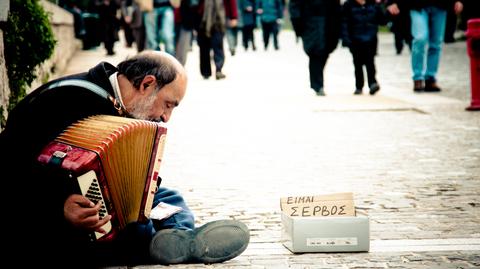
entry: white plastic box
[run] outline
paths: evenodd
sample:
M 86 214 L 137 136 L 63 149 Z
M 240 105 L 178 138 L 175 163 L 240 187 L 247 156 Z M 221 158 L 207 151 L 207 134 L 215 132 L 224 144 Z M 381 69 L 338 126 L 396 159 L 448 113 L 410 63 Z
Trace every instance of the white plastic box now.
M 369 220 L 368 216 L 362 216 L 316 217 L 292 217 L 282 212 L 282 231 L 281 240 L 284 246 L 292 252 L 295 253 L 320 252 L 368 252 L 370 247 L 370 239 Z

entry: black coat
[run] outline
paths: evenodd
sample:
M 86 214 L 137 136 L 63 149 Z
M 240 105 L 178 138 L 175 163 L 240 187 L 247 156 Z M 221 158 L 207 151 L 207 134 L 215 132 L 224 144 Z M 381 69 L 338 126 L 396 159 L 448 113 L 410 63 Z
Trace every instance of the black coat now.
M 309 55 L 324 55 L 332 52 L 337 46 L 340 35 L 341 17 L 341 8 L 339 0 L 291 0 L 289 3 L 289 11 L 292 24 L 297 35 L 302 37 L 303 45 L 305 52 Z
M 377 43 L 378 25 L 386 25 L 387 19 L 384 12 L 379 4 L 376 4 L 374 0 L 367 0 L 363 6 L 354 0 L 349 0 L 344 3 L 342 11 L 342 39 L 344 45 L 349 46 L 353 43 Z
M 99 114 L 118 115 L 111 102 L 83 88 L 70 86 L 66 86 L 45 90 L 53 81 L 35 90 L 24 98 L 10 113 L 5 129 L 0 135 L 2 178 L 6 192 L 1 196 L 6 200 L 3 207 L 4 223 L 8 224 L 13 232 L 5 235 L 6 245 L 9 251 L 19 254 L 28 254 L 28 259 L 22 262 L 33 262 L 37 264 L 55 264 L 63 255 L 65 260 L 70 254 L 81 255 L 78 249 L 89 251 L 71 242 L 86 242 L 86 234 L 76 234 L 72 228 L 66 223 L 63 213 L 63 205 L 66 198 L 72 193 L 63 176 L 53 173 L 46 168 L 36 164 L 36 158 L 43 147 L 52 140 L 69 125 L 88 116 Z M 96 84 L 103 88 L 113 95 L 113 89 L 109 81 L 108 77 L 116 71 L 115 67 L 107 63 L 101 63 L 93 68 L 88 72 L 69 77 L 87 80 Z M 7 258 L 13 256 L 6 254 Z

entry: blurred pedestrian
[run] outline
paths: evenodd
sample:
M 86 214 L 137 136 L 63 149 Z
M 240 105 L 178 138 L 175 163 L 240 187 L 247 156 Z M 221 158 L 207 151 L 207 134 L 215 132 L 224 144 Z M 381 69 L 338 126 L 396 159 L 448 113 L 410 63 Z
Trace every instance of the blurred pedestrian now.
M 126 19 L 131 21 L 129 23 L 132 30 L 132 34 L 133 34 L 137 50 L 137 52 L 140 52 L 144 50 L 146 45 L 146 35 L 144 21 L 143 16 L 143 12 L 137 1 L 133 1 L 130 9 L 128 9 L 130 16 L 131 17 Z
M 187 53 L 191 50 L 191 46 L 193 41 L 194 30 L 197 26 L 198 21 L 198 8 L 199 0 L 182 0 L 180 7 L 176 11 L 176 17 L 177 25 L 178 29 L 176 37 L 176 57 L 182 65 L 185 65 L 187 60 Z
M 224 41 L 224 37 L 227 25 L 234 26 L 237 24 L 237 15 L 238 17 L 236 0 L 200 0 L 199 7 L 199 13 L 200 22 L 198 23 L 197 36 L 197 41 L 200 48 L 200 72 L 204 79 L 208 79 L 212 75 L 211 62 L 211 52 L 213 49 L 213 59 L 215 66 L 215 78 L 218 80 L 223 79 L 227 76 L 222 71 L 225 62 Z
M 160 50 L 161 43 L 163 43 L 165 48 L 166 52 L 175 56 L 174 24 L 174 9 L 169 0 L 153 0 L 153 10 L 144 12 L 144 21 L 146 33 L 146 41 L 147 39 L 146 47 L 151 50 Z
M 297 0 L 290 0 L 289 5 L 290 18 L 296 35 L 302 38 L 304 50 L 309 58 L 310 87 L 315 91 L 318 96 L 324 96 L 324 78 L 323 71 L 330 53 L 334 51 L 338 44 L 340 35 L 341 19 L 341 8 L 339 0 L 313 0 L 309 1 Z
M 364 85 L 364 77 L 363 66 L 365 66 L 367 73 L 368 84 L 371 96 L 381 89 L 376 79 L 376 71 L 374 59 L 376 54 L 378 41 L 377 35 L 379 25 L 386 25 L 386 18 L 380 5 L 373 0 L 348 0 L 343 4 L 342 15 L 342 45 L 349 48 L 353 58 L 355 73 L 356 87 L 354 94 L 358 95 L 362 93 Z
M 283 15 L 283 10 L 284 8 L 282 0 L 257 0 L 257 12 L 259 15 L 262 28 L 263 39 L 264 45 L 265 50 L 267 50 L 269 43 L 270 36 L 273 40 L 274 49 L 277 50 L 279 49 L 278 36 L 279 30 L 281 26 Z
M 411 62 L 414 82 L 413 91 L 417 93 L 422 92 L 437 92 L 442 91 L 438 85 L 436 77 L 439 65 L 446 24 L 447 9 L 453 9 L 457 15 L 462 11 L 463 5 L 461 1 L 455 0 L 418 0 L 414 1 L 405 2 L 410 10 L 411 24 L 411 31 L 413 36 Z M 397 15 L 402 11 L 397 4 L 397 0 L 392 0 L 392 2 L 387 8 L 392 15 Z
M 236 50 L 238 43 L 238 34 L 241 29 L 242 29 L 243 25 L 243 23 L 241 11 L 240 6 L 239 8 L 240 1 L 236 1 L 237 3 L 237 14 L 238 12 L 237 19 L 237 24 L 234 26 L 227 24 L 226 34 L 227 42 L 231 56 L 233 56 L 236 54 Z
M 100 24 L 101 27 L 104 46 L 107 51 L 107 55 L 111 56 L 115 54 L 114 50 L 114 46 L 115 42 L 119 40 L 118 34 L 119 28 L 119 19 L 117 16 L 117 11 L 120 7 L 120 3 L 119 0 L 95 0 L 95 6 L 98 13 L 99 14 Z
M 252 50 L 255 51 L 256 49 L 254 30 L 256 28 L 257 18 L 257 14 L 255 0 L 237 0 L 240 2 L 239 5 L 241 11 L 242 21 L 242 40 L 243 46 L 247 51 L 251 43 Z

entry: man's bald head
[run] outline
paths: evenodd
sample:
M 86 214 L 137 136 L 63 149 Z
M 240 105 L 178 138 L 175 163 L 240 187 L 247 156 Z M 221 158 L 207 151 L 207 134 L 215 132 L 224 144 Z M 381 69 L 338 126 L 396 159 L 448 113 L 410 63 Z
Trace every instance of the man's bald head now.
M 152 75 L 156 78 L 159 89 L 172 82 L 178 77 L 186 80 L 186 73 L 184 68 L 175 57 L 167 53 L 159 51 L 144 51 L 118 64 L 118 69 L 119 75 L 124 75 L 133 85 L 137 89 L 139 90 L 140 84 L 145 76 Z
M 179 105 L 185 94 L 187 83 L 187 78 L 185 70 L 181 64 L 172 56 L 164 52 L 152 51 L 145 51 L 133 57 L 122 62 L 118 66 L 118 80 L 124 107 L 129 114 L 135 118 L 142 119 L 167 122 L 172 114 L 173 109 Z

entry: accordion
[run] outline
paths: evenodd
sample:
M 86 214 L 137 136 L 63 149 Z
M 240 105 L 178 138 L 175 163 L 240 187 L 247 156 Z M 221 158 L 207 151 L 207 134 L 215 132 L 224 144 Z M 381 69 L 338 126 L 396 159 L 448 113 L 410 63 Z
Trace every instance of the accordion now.
M 41 164 L 57 166 L 72 182 L 76 192 L 83 195 L 96 204 L 98 201 L 102 201 L 102 207 L 99 214 L 101 218 L 109 214 L 113 218 L 102 227 L 107 233 L 105 234 L 94 232 L 90 234 L 90 240 L 108 241 L 114 238 L 119 230 L 123 229 L 128 223 L 136 221 L 146 221 L 149 216 L 157 186 L 158 173 L 162 158 L 166 135 L 166 129 L 158 123 L 153 122 L 106 115 L 97 115 L 79 121 L 69 126 L 53 141 L 44 147 L 37 159 Z

